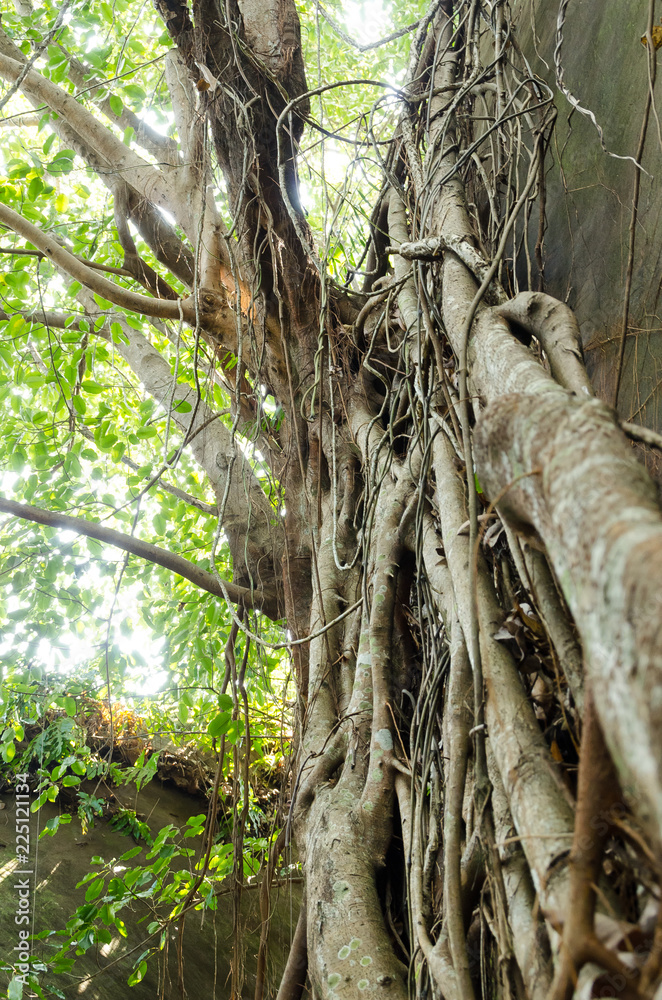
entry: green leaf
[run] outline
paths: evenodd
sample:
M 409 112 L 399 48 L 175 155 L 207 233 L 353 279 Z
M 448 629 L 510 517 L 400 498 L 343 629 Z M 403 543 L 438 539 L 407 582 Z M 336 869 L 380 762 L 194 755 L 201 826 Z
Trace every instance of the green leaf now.
M 208 725 L 207 730 L 210 736 L 216 738 L 226 734 L 232 721 L 230 712 L 221 712 L 212 719 Z
M 67 716 L 72 717 L 76 714 L 76 702 L 74 698 L 69 697 L 65 697 L 64 702 L 64 706 Z
M 44 828 L 39 835 L 39 841 L 45 836 L 54 836 L 60 825 L 65 825 L 71 822 L 72 817 L 69 814 L 63 813 L 48 820 L 45 825 Z
M 38 811 L 41 807 L 47 801 L 48 795 L 48 790 L 43 790 L 40 794 L 37 799 L 32 802 L 30 807 L 30 811 L 34 813 Z
M 96 878 L 89 886 L 85 894 L 85 898 L 88 903 L 98 898 L 104 887 L 104 878 Z
M 73 150 L 62 150 L 57 155 L 47 166 L 46 168 L 51 175 L 56 176 L 69 173 L 73 168 L 73 161 L 75 154 Z
M 119 860 L 122 861 L 129 860 L 138 855 L 142 851 L 142 847 L 137 846 L 124 853 Z
M 144 100 L 146 96 L 146 91 L 141 86 L 134 84 L 126 84 L 123 89 L 125 94 L 129 97 L 135 100 Z
M 91 380 L 86 380 L 81 383 L 81 387 L 86 393 L 91 394 L 99 394 L 104 392 L 104 388 L 96 382 Z
M 23 993 L 23 980 L 15 976 L 10 982 L 8 987 L 7 994 L 8 1000 L 21 1000 Z
M 116 443 L 118 439 L 116 434 L 109 434 L 100 436 L 97 443 L 101 451 L 106 452 L 110 451 Z
M 43 182 L 40 177 L 34 177 L 31 181 L 28 187 L 27 197 L 31 201 L 36 201 L 40 194 L 44 188 Z
M 127 981 L 128 985 L 131 986 L 140 982 L 145 976 L 147 969 L 147 965 L 146 961 L 141 961 L 137 969 L 132 972 Z
M 5 280 L 8 285 L 15 290 L 20 290 L 29 282 L 29 275 L 25 272 L 10 272 L 5 275 Z
M 123 109 L 123 101 L 116 95 L 114 94 L 109 96 L 109 103 L 111 111 L 118 117 L 122 115 Z
M 114 343 L 129 343 L 129 339 L 124 332 L 120 322 L 113 322 L 111 325 L 111 338 Z

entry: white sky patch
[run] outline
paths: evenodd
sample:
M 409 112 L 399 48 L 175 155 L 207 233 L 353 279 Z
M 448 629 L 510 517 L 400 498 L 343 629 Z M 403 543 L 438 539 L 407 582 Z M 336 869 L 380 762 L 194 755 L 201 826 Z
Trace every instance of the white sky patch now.
M 131 617 L 131 610 L 137 607 L 141 584 L 125 585 L 121 589 L 114 610 L 109 643 L 130 660 L 136 658 L 136 665 L 128 668 L 122 681 L 118 680 L 118 690 L 123 687 L 128 695 L 155 695 L 166 683 L 169 676 L 164 667 L 165 639 Z M 40 668 L 73 679 L 77 671 L 102 654 L 105 635 L 103 620 L 98 620 L 92 628 L 86 628 L 83 619 L 78 619 L 51 636 L 45 636 L 37 643 L 36 660 Z M 76 577 L 81 587 L 106 588 L 107 595 L 106 606 L 101 615 L 109 615 L 115 583 L 108 587 L 108 578 L 101 576 L 97 562 L 87 559 L 83 549 L 76 564 L 80 569 Z M 0 660 L 24 641 L 18 622 L 16 628 L 0 636 Z M 51 540 L 54 552 L 63 549 L 77 541 L 85 542 L 76 532 L 68 529 L 59 529 Z M 8 471 L 0 476 L 0 488 L 5 495 L 12 496 L 14 486 L 20 477 Z M 18 611 L 23 604 L 20 594 L 5 593 L 5 609 L 7 613 Z M 113 547 L 107 545 L 102 552 L 101 560 L 117 564 L 123 554 Z M 121 627 L 127 619 L 131 625 L 128 636 Z M 111 655 L 111 685 L 112 689 L 113 664 Z
M 127 695 L 132 695 L 146 697 L 154 695 L 160 692 L 169 680 L 170 676 L 166 670 L 150 670 L 146 668 L 138 674 L 133 682 L 125 683 L 125 686 Z
M 330 149 L 327 145 L 324 155 L 325 175 L 328 182 L 337 185 L 341 185 L 344 181 L 351 157 L 344 150 Z
M 164 208 L 160 206 L 156 206 L 158 211 L 161 213 L 165 220 L 172 225 L 176 225 L 176 221 L 173 215 Z
M 391 18 L 387 7 L 378 0 L 372 0 L 368 3 L 364 3 L 359 0 L 347 0 L 343 5 L 343 11 L 345 15 L 345 22 L 353 39 L 360 44 L 365 45 L 379 40 L 390 31 Z
M 174 115 L 162 111 L 159 116 L 151 108 L 145 108 L 140 113 L 138 117 L 156 132 L 164 136 L 168 135 L 171 128 L 174 124 Z

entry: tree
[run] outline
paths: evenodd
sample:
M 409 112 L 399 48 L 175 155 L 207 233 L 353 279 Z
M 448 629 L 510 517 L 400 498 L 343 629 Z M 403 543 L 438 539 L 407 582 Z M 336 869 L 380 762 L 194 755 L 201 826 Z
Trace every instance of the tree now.
M 351 73 L 351 40 L 321 4 L 298 13 L 293 3 L 156 0 L 159 30 L 128 0 L 113 5 L 66 4 L 45 28 L 26 2 L 2 21 L 0 68 L 23 132 L 17 132 L 0 207 L 0 221 L 9 234 L 3 359 L 14 374 L 5 380 L 7 454 L 19 499 L 0 501 L 6 514 L 101 540 L 181 575 L 228 606 L 234 632 L 259 649 L 289 649 L 298 688 L 289 813 L 270 865 L 292 836 L 303 864 L 307 890 L 278 1000 L 300 997 L 307 981 L 313 998 L 434 996 L 471 1000 L 478 992 L 567 997 L 587 961 L 602 966 L 611 992 L 646 997 L 659 979 L 659 931 L 645 965 L 634 970 L 594 933 L 595 882 L 628 883 L 636 902 L 614 901 L 615 916 L 636 922 L 656 893 L 662 812 L 660 580 L 662 525 L 656 491 L 611 408 L 592 394 L 573 312 L 544 292 L 545 172 L 556 111 L 549 86 L 530 72 L 504 4 L 437 0 L 386 39 L 388 59 L 368 47 L 365 75 Z M 157 552 L 151 539 L 165 533 L 163 513 L 141 522 L 140 511 L 158 489 L 174 526 Z M 348 148 L 346 181 L 333 185 L 324 171 L 326 156 Z M 84 480 L 102 455 L 113 485 L 103 497 Z M 583 729 L 575 816 L 571 775 Z M 616 830 L 618 849 L 603 872 L 604 843 Z M 214 519 L 200 532 L 192 526 L 191 507 Z M 106 528 L 101 504 L 113 512 L 124 533 Z M 646 46 L 654 81 L 652 12 Z M 118 474 L 129 469 L 120 501 Z

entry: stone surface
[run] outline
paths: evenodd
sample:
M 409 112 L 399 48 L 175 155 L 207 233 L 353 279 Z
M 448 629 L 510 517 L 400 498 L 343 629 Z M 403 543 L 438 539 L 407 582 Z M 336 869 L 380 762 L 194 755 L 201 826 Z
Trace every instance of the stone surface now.
M 97 854 L 109 861 L 136 846 L 135 841 L 101 820 L 84 836 L 76 816 L 53 836 L 37 840 L 38 832 L 58 810 L 58 805 L 46 804 L 39 813 L 31 817 L 31 857 L 36 863 L 35 932 L 62 929 L 76 908 L 84 902 L 85 887 L 74 888 L 90 869 L 91 858 Z M 42 981 L 65 991 L 66 998 L 80 997 L 84 1000 L 112 1000 L 128 994 L 134 1000 L 153 1000 L 181 996 L 177 984 L 177 930 L 173 924 L 164 951 L 148 963 L 148 971 L 142 982 L 129 989 L 125 983 L 143 946 L 130 955 L 126 954 L 146 937 L 146 927 L 152 916 L 139 923 L 148 911 L 146 906 L 124 909 L 119 914 L 127 925 L 128 937 L 124 939 L 114 932 L 111 944 L 92 948 L 77 960 L 70 976 L 45 975 Z M 192 912 L 187 916 L 184 935 L 184 972 L 188 996 L 224 1000 L 228 996 L 232 939 L 232 901 L 229 893 L 220 897 L 217 912 Z M 143 789 L 137 802 L 125 788 L 116 791 L 124 805 L 146 815 L 153 835 L 170 822 L 182 828 L 189 817 L 206 811 L 206 801 L 160 785 L 157 779 Z M 14 918 L 16 906 L 13 871 L 15 822 L 13 796 L 5 793 L 0 798 L 6 808 L 0 810 L 0 936 L 2 960 L 8 958 L 18 939 Z M 300 901 L 300 885 L 273 890 L 272 904 L 275 911 L 269 957 L 269 987 L 265 996 L 274 997 L 297 919 Z M 254 997 L 255 969 L 260 932 L 258 890 L 254 888 L 243 893 L 244 942 L 246 949 L 246 979 L 241 997 Z M 33 955 L 47 957 L 55 951 L 44 941 L 33 944 Z M 144 861 L 145 852 L 126 862 L 127 867 Z M 0 973 L 0 991 L 6 988 L 7 976 Z M 187 842 L 199 848 L 200 837 Z
M 622 317 L 635 167 L 632 162 L 611 157 L 602 150 L 598 134 L 592 122 L 573 110 L 555 85 L 554 52 L 559 3 L 553 0 L 516 0 L 511 4 L 520 39 L 532 69 L 553 87 L 559 113 L 547 176 L 546 290 L 570 304 L 578 316 L 590 375 L 600 396 L 611 403 Z M 611 153 L 634 156 L 639 139 L 648 88 L 647 52 L 640 40 L 646 29 L 648 0 L 572 0 L 567 7 L 562 57 L 566 85 L 583 106 L 591 110 L 604 131 L 605 145 Z M 662 426 L 659 386 L 662 375 L 662 322 L 660 312 L 662 230 L 661 226 L 662 190 L 659 180 L 662 164 L 662 143 L 655 118 L 651 113 L 643 161 L 647 174 L 642 175 L 635 249 L 630 324 L 619 404 L 619 415 L 659 430 Z

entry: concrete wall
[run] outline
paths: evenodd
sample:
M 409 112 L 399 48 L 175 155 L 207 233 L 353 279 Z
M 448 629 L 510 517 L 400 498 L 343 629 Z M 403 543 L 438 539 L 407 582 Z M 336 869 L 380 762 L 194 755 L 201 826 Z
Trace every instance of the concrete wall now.
M 37 840 L 38 832 L 60 807 L 47 803 L 31 820 L 31 862 L 36 871 L 35 911 L 33 933 L 62 930 L 76 908 L 84 903 L 86 887 L 76 888 L 76 884 L 92 869 L 91 857 L 118 858 L 136 843 L 101 819 L 84 835 L 75 815 L 69 825 L 60 827 L 55 836 Z M 133 951 L 145 938 L 147 925 L 153 918 L 147 901 L 123 908 L 119 914 L 126 924 L 126 939 L 113 930 L 109 945 L 93 946 L 77 960 L 70 975 L 45 974 L 42 986 L 48 985 L 64 991 L 67 998 L 87 1000 L 116 1000 L 122 996 L 137 1000 L 179 997 L 177 966 L 177 926 L 170 926 L 166 948 L 148 962 L 148 971 L 142 982 L 129 989 L 125 983 L 143 946 Z M 184 938 L 184 976 L 188 997 L 221 1000 L 228 998 L 233 925 L 231 895 L 220 895 L 216 912 L 191 912 L 186 919 Z M 5 793 L 0 801 L 0 957 L 8 960 L 18 939 L 14 918 L 16 912 L 14 831 L 15 823 L 13 795 Z M 126 790 L 117 790 L 118 798 L 147 817 L 153 835 L 170 822 L 181 828 L 190 816 L 206 812 L 207 802 L 154 780 L 132 799 Z M 269 954 L 267 998 L 275 996 L 295 928 L 301 900 L 301 886 L 297 884 L 274 889 L 272 900 L 274 914 Z M 258 889 L 246 890 L 242 899 L 243 939 L 246 950 L 246 978 L 241 997 L 250 1000 L 254 997 L 256 960 L 260 934 Z M 46 962 L 56 949 L 48 939 L 33 943 L 32 955 Z M 147 849 L 125 865 L 145 864 Z M 0 972 L 0 992 L 4 994 L 9 978 Z M 199 849 L 200 837 L 187 843 Z
M 580 322 L 589 370 L 598 393 L 611 402 L 622 319 L 635 165 L 604 154 L 594 125 L 572 109 L 562 94 L 555 93 L 559 113 L 547 182 L 546 290 L 565 300 L 575 309 Z M 570 0 L 567 10 L 562 57 L 566 84 L 584 107 L 590 108 L 603 128 L 607 150 L 623 155 L 634 155 L 639 140 L 648 87 L 647 51 L 640 40 L 646 29 L 649 0 Z M 637 227 L 630 320 L 618 410 L 622 417 L 662 430 L 660 386 L 662 380 L 661 257 L 662 243 L 662 142 L 655 117 L 651 113 L 644 155 Z M 553 57 L 559 0 L 510 0 L 519 38 L 534 71 L 556 89 Z M 654 94 L 659 98 L 662 85 L 658 79 Z

